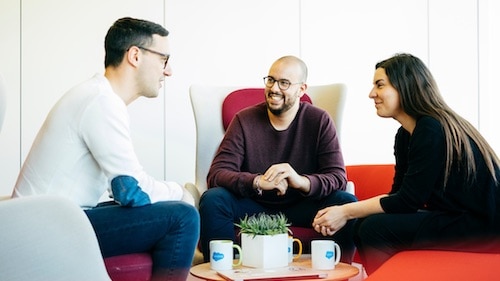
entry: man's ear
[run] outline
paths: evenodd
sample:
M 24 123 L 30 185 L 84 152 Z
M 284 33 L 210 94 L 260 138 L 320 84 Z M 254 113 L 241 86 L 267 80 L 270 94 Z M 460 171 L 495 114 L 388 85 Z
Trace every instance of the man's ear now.
M 140 58 L 140 50 L 138 47 L 134 46 L 133 46 L 129 48 L 125 55 L 125 59 L 126 59 L 128 63 L 134 66 L 137 66 L 139 62 Z
M 300 97 L 301 97 L 305 94 L 308 87 L 309 86 L 305 83 L 304 82 L 301 86 L 301 90 L 299 96 Z

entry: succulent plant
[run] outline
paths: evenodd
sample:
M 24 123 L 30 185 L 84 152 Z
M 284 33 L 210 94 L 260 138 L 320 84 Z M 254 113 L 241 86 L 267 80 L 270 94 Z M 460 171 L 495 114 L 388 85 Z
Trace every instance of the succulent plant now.
M 286 216 L 281 213 L 277 214 L 273 214 L 259 213 L 260 214 L 250 216 L 246 215 L 243 219 L 240 219 L 240 223 L 236 223 L 234 224 L 240 228 L 240 233 L 253 234 L 254 238 L 257 235 L 274 235 L 278 234 L 291 233 L 290 229 L 288 228 L 291 224 L 287 220 Z

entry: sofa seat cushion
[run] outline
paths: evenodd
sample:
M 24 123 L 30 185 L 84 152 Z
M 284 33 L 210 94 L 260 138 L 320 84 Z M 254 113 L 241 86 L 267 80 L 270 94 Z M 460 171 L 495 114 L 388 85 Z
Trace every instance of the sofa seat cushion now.
M 104 259 L 105 265 L 111 280 L 116 281 L 148 281 L 151 279 L 152 269 L 152 261 L 151 257 L 149 253 L 135 253 L 133 254 L 129 254 L 110 257 Z
M 455 281 L 476 280 L 491 280 L 500 274 L 500 253 L 477 253 L 448 251 L 426 250 L 417 250 L 413 251 L 404 251 L 395 255 L 388 260 L 379 268 L 368 277 L 365 281 L 389 281 L 393 280 L 418 281 L 434 281 L 451 280 Z

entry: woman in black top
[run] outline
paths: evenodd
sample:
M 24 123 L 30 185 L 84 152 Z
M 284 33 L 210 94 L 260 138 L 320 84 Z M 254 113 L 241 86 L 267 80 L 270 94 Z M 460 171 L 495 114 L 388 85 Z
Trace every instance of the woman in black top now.
M 356 244 L 368 274 L 397 252 L 410 249 L 442 249 L 484 252 L 500 251 L 500 223 L 499 158 L 478 131 L 467 121 L 452 110 L 441 97 L 433 76 L 421 60 L 409 54 L 399 54 L 376 64 L 373 88 L 368 96 L 374 100 L 377 113 L 380 117 L 393 118 L 402 125 L 396 134 L 394 152 L 396 161 L 394 182 L 390 193 L 354 203 L 326 208 L 319 212 L 313 223 L 315 230 L 325 235 L 331 235 L 337 231 L 350 219 L 359 218 L 354 232 Z

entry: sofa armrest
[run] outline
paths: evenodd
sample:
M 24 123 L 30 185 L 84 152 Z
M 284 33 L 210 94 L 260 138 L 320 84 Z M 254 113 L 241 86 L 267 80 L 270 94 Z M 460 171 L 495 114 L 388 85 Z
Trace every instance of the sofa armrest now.
M 184 187 L 192 196 L 194 200 L 194 205 L 198 210 L 199 208 L 199 203 L 201 195 L 198 189 L 195 184 L 189 182 L 185 184 Z

